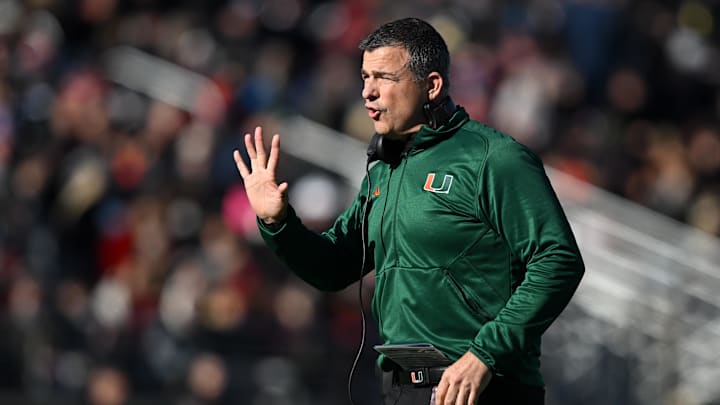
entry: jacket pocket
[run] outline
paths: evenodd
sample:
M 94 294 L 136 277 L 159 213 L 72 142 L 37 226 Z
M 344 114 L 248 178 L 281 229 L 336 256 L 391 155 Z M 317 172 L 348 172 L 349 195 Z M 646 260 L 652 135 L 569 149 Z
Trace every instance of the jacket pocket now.
M 481 268 L 475 266 L 473 262 L 467 258 L 462 258 L 456 263 L 456 267 L 448 269 L 449 274 L 466 295 L 470 301 L 488 317 L 493 320 L 505 305 L 510 296 L 509 282 L 509 272 L 505 270 L 505 266 L 500 266 L 496 264 L 491 264 L 485 265 Z
M 486 311 L 474 296 L 474 294 L 469 291 L 453 276 L 452 272 L 447 269 L 444 270 L 445 275 L 450 282 L 450 285 L 453 286 L 455 291 L 470 310 L 475 314 L 483 318 L 484 322 L 491 320 L 492 316 Z

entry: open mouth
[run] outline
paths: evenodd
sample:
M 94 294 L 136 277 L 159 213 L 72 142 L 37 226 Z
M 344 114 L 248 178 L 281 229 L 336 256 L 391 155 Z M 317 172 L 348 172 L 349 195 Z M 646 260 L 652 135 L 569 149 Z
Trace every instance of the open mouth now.
M 368 115 L 371 119 L 376 120 L 378 120 L 381 114 L 382 110 L 377 109 L 367 106 L 366 105 L 367 112 L 368 110 Z

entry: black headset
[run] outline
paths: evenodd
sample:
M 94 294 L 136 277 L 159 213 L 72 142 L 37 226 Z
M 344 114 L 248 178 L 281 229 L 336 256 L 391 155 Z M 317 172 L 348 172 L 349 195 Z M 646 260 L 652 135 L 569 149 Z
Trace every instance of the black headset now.
M 391 165 L 396 165 L 400 161 L 408 141 L 405 139 L 401 140 L 389 139 L 375 133 L 372 138 L 367 149 L 368 163 L 380 160 Z M 423 110 L 428 121 L 428 126 L 433 129 L 436 129 L 448 122 L 457 109 L 452 99 L 448 96 L 436 103 L 427 102 L 423 106 Z

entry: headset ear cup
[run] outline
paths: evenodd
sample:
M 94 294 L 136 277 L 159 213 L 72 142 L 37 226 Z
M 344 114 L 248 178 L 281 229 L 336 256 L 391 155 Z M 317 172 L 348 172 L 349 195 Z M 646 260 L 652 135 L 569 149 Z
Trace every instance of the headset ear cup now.
M 377 141 L 376 148 L 378 158 L 387 163 L 392 165 L 397 164 L 401 160 L 402 152 L 404 151 L 406 143 L 405 141 L 394 140 L 379 136 Z
M 367 149 L 367 153 L 368 163 L 371 163 L 379 159 L 378 152 L 378 147 L 381 140 L 381 135 L 375 133 L 372 137 L 369 144 Z
M 368 146 L 367 154 L 368 158 L 368 163 L 378 160 L 382 160 L 382 161 L 392 165 L 399 163 L 401 157 L 406 145 L 405 141 L 394 140 L 386 138 L 376 133 L 375 132 Z

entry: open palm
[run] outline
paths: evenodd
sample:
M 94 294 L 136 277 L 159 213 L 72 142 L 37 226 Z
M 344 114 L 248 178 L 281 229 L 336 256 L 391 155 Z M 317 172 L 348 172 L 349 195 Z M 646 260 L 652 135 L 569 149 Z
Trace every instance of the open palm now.
M 284 219 L 287 209 L 287 193 L 288 183 L 277 184 L 276 175 L 276 169 L 278 161 L 280 140 L 279 135 L 275 134 L 272 139 L 269 157 L 264 147 L 261 127 L 256 127 L 254 134 L 254 140 L 251 134 L 246 134 L 244 139 L 247 152 L 250 159 L 250 169 L 246 166 L 237 150 L 233 154 L 238 170 L 244 182 L 248 199 L 255 213 L 260 219 L 269 224 L 278 222 Z

